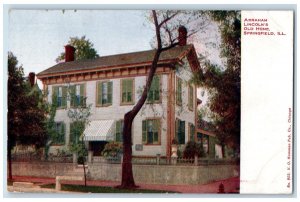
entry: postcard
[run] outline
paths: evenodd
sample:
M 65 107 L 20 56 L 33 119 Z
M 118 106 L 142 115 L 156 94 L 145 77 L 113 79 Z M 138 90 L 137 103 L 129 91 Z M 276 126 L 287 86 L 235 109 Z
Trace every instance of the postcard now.
M 6 135 L 7 189 L 11 198 L 15 192 L 46 193 L 136 193 L 231 194 L 293 194 L 293 124 L 294 14 L 293 10 L 152 10 L 35 9 L 31 10 L 11 8 L 7 14 L 8 30 L 7 76 L 4 80 L 7 85 L 7 131 Z

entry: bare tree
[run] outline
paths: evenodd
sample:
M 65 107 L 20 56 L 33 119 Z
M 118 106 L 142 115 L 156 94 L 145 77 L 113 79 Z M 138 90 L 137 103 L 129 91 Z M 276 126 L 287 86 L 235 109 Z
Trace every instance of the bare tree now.
M 151 67 L 148 74 L 147 81 L 140 98 L 136 105 L 132 109 L 131 111 L 127 112 L 124 116 L 123 139 L 123 151 L 122 174 L 122 179 L 121 183 L 120 188 L 134 188 L 136 187 L 133 176 L 132 165 L 132 124 L 134 119 L 146 101 L 148 92 L 151 86 L 151 84 L 157 68 L 157 66 L 161 53 L 174 47 L 179 44 L 180 38 L 181 36 L 174 35 L 174 29 L 180 26 L 169 26 L 170 21 L 175 19 L 182 12 L 178 11 L 158 11 L 152 10 L 152 15 L 150 19 L 154 22 L 156 37 L 156 49 L 154 57 L 152 61 Z M 190 35 L 197 31 L 194 32 L 193 31 Z

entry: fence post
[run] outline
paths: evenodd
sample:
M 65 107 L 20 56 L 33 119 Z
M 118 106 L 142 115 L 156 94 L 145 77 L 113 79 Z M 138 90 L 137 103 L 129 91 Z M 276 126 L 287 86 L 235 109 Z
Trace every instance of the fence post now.
M 120 162 L 122 165 L 123 161 L 123 153 L 121 156 Z
M 88 151 L 88 163 L 92 163 L 93 157 L 93 151 Z
M 171 163 L 172 165 L 176 165 L 177 163 L 177 158 L 179 157 L 171 157 Z
M 160 154 L 157 154 L 156 157 L 156 164 L 159 165 L 160 163 Z
M 73 155 L 73 165 L 76 166 L 77 164 L 77 153 L 74 152 Z
M 198 156 L 196 154 L 194 157 L 194 165 L 197 166 L 198 164 Z

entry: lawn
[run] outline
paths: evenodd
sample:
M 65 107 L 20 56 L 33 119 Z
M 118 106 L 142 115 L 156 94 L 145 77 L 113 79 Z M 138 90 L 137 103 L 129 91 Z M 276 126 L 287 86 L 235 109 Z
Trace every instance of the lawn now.
M 62 191 L 71 191 L 75 192 L 92 193 L 175 193 L 175 192 L 159 190 L 152 190 L 134 189 L 120 189 L 112 187 L 93 186 L 86 186 L 86 187 L 83 185 L 71 185 L 63 184 L 62 187 Z M 52 184 L 46 184 L 48 185 L 43 185 L 40 187 L 45 188 L 49 188 L 54 189 L 56 185 Z

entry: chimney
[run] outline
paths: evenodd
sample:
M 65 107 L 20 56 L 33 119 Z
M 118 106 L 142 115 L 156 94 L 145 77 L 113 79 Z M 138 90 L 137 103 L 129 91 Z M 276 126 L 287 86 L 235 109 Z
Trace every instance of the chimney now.
M 187 30 L 184 26 L 180 26 L 178 29 L 178 41 L 180 46 L 185 46 L 187 43 Z
M 30 72 L 28 77 L 29 79 L 29 81 L 32 88 L 35 84 L 35 73 L 34 72 Z
M 66 45 L 65 48 L 65 62 L 67 62 L 74 61 L 75 57 L 75 49 L 74 47 L 70 45 Z

